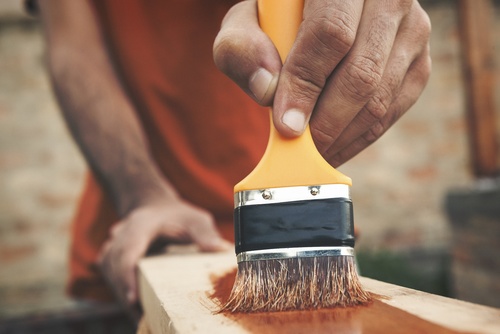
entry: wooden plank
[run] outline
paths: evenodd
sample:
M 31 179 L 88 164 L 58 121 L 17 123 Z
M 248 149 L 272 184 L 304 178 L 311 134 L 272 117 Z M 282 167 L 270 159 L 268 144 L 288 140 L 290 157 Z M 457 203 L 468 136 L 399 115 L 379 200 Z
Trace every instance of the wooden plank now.
M 148 325 L 146 322 L 145 318 L 142 318 L 139 323 L 138 326 L 136 333 L 137 334 L 151 334 L 150 330 L 149 329 Z
M 494 52 L 492 40 L 492 33 L 494 29 L 492 23 L 493 8 L 491 0 L 459 0 L 458 6 L 460 34 L 462 51 L 467 115 L 467 123 L 469 135 L 470 150 L 472 166 L 475 176 L 480 177 L 490 177 L 499 174 L 499 154 L 497 133 L 495 117 L 494 92 L 495 67 L 494 62 Z
M 299 311 L 245 315 L 214 314 L 217 309 L 217 299 L 209 296 L 220 288 L 220 282 L 234 273 L 236 260 L 233 253 L 210 254 L 168 254 L 142 260 L 139 266 L 139 279 L 141 299 L 147 324 L 152 334 L 169 333 L 272 333 L 276 331 L 291 333 L 320 333 L 334 330 L 354 330 L 365 333 L 403 332 L 410 333 L 430 332 L 435 333 L 473 332 L 478 333 L 500 333 L 500 310 L 434 295 L 362 277 L 362 283 L 368 291 L 388 297 L 369 306 L 353 308 L 316 311 Z M 221 284 L 232 287 L 232 280 Z

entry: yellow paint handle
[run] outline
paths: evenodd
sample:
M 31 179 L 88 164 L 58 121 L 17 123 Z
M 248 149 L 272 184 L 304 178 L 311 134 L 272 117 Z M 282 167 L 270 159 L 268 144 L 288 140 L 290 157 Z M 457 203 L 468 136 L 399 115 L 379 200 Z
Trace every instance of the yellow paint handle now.
M 304 186 L 334 184 L 344 184 L 351 185 L 351 179 L 333 168 L 318 152 L 312 139 L 309 125 L 303 135 L 292 139 L 286 138 L 280 135 L 273 125 L 271 116 L 271 131 L 269 141 L 265 152 L 260 162 L 248 176 L 235 186 L 235 192 L 271 188 L 297 186 Z M 303 0 L 258 0 L 258 9 L 260 25 L 272 40 L 279 52 L 284 63 L 297 35 L 298 28 L 302 20 Z

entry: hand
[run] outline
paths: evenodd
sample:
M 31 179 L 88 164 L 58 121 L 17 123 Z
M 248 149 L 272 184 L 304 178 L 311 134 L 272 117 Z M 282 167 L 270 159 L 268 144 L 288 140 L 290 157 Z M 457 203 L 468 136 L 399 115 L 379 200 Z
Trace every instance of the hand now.
M 230 243 L 221 238 L 215 226 L 212 216 L 204 210 L 179 199 L 160 201 L 140 207 L 129 214 L 112 228 L 109 240 L 103 245 L 98 262 L 105 276 L 111 284 L 120 300 L 125 303 L 131 305 L 138 300 L 136 273 L 136 267 L 138 262 L 145 254 L 150 245 L 159 238 L 163 238 L 173 242 L 182 243 L 194 242 L 201 251 L 221 251 L 234 248 Z
M 416 0 L 305 0 L 302 23 L 293 47 L 283 67 L 278 54 L 269 38 L 258 27 L 256 0 L 238 3 L 227 14 L 214 44 L 214 59 L 217 66 L 261 105 L 273 105 L 273 119 L 275 127 L 284 136 L 293 137 L 301 134 L 309 121 L 313 138 L 321 154 L 334 166 L 338 166 L 357 154 L 377 139 L 413 105 L 421 93 L 430 75 L 431 62 L 429 52 L 430 20 Z

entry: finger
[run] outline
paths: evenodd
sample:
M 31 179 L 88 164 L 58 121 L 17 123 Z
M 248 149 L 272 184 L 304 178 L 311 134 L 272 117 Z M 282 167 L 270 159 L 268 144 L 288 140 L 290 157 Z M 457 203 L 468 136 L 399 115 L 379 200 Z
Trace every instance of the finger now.
M 113 237 L 117 235 L 122 229 L 124 225 L 123 221 L 115 224 L 111 227 L 110 232 L 111 237 Z
M 375 141 L 413 105 L 422 92 L 429 77 L 431 69 L 431 62 L 428 50 L 418 58 L 411 66 L 402 84 L 401 93 L 393 102 L 384 118 L 373 125 L 370 129 L 328 160 L 334 166 L 338 166 L 347 161 L 360 152 L 365 148 Z
M 205 214 L 192 224 L 191 223 L 189 232 L 193 242 L 198 245 L 199 249 L 206 252 L 221 251 L 225 251 L 229 250 L 233 248 L 231 243 L 222 238 L 216 227 L 215 222 L 213 218 L 210 214 Z
M 105 256 L 108 252 L 111 246 L 111 244 L 109 240 L 105 241 L 101 247 L 101 248 L 97 257 L 96 262 L 98 265 L 102 266 L 105 258 Z
M 154 230 L 150 240 L 154 240 L 158 238 L 164 238 L 173 242 L 180 243 L 193 242 L 203 251 L 220 251 L 227 250 L 228 244 L 220 235 L 215 225 L 214 217 L 206 211 L 190 204 L 185 203 L 177 206 L 175 210 L 171 211 L 168 219 L 164 219 L 158 222 Z
M 406 11 L 394 5 L 393 1 L 387 0 L 372 0 L 365 3 L 362 16 L 355 43 L 349 53 L 330 78 L 316 106 L 314 115 L 311 121 L 311 125 L 316 143 L 319 151 L 324 154 L 331 145 L 351 122 L 355 116 L 373 96 L 379 87 L 401 22 Z
M 137 264 L 140 258 L 144 256 L 148 245 L 149 237 L 143 231 L 140 224 L 123 224 L 124 227 L 119 229 L 110 240 L 106 242 L 101 253 L 102 255 L 101 267 L 104 274 L 119 299 L 124 303 L 130 305 L 135 303 L 138 297 L 137 292 L 136 269 Z
M 198 245 L 200 251 L 207 252 L 219 252 L 231 250 L 234 248 L 233 244 L 222 238 L 214 225 L 209 228 L 205 229 L 205 233 L 199 234 L 194 235 L 193 241 Z
M 127 242 L 126 246 L 118 248 L 116 254 L 113 254 L 113 258 L 117 263 L 113 274 L 115 278 L 113 282 L 118 282 L 119 291 L 122 299 L 129 305 L 133 304 L 138 301 L 137 286 L 137 266 L 139 261 L 146 253 L 148 243 L 146 239 L 139 238 L 133 240 L 133 244 Z
M 236 83 L 257 102 L 262 105 L 271 105 L 281 68 L 281 62 L 278 52 L 269 38 L 260 28 L 258 23 L 256 1 L 251 1 L 244 1 L 234 6 L 227 14 L 222 23 L 221 29 L 214 42 L 213 53 L 216 66 Z
M 317 100 L 325 85 L 327 79 L 349 51 L 353 45 L 361 16 L 363 5 L 363 0 L 346 1 L 342 0 L 324 1 L 313 0 L 305 2 L 304 17 L 295 42 L 286 60 L 279 80 L 273 107 L 273 120 L 278 131 L 285 136 L 297 136 L 303 132 L 314 108 Z
M 386 68 L 379 86 L 375 94 L 342 132 L 339 136 L 323 154 L 327 157 L 331 157 L 369 130 L 376 122 L 382 120 L 386 114 L 395 97 L 401 92 L 401 85 L 411 64 L 428 49 L 428 40 L 430 33 L 430 22 L 425 12 L 421 9 L 413 15 L 410 15 L 404 20 L 396 37 L 391 54 L 387 63 Z
M 130 254 L 130 258 L 125 258 L 122 269 L 123 278 L 125 290 L 125 297 L 126 301 L 129 305 L 133 304 L 137 301 L 138 297 L 137 292 L 138 289 L 137 284 L 137 265 L 139 260 L 144 254 L 140 254 Z

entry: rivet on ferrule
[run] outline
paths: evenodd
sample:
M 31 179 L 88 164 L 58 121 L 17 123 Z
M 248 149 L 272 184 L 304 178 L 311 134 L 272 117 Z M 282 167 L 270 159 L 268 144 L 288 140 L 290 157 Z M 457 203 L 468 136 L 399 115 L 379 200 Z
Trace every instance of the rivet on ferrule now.
M 268 200 L 272 199 L 272 195 L 271 191 L 267 190 L 264 190 L 262 193 L 262 195 L 263 199 Z
M 311 187 L 310 190 L 311 195 L 314 196 L 318 195 L 320 190 L 319 191 L 319 187 Z

